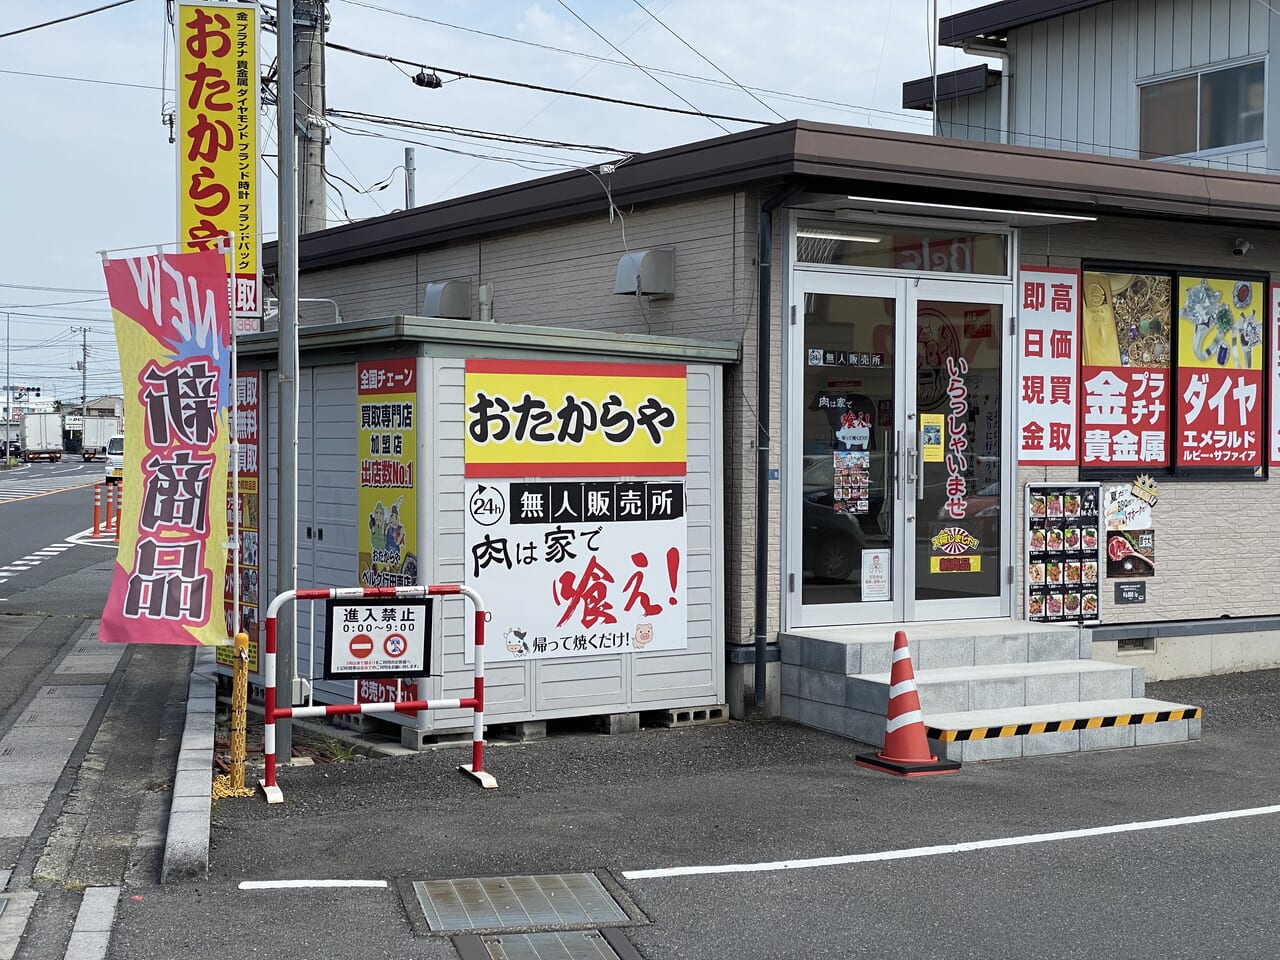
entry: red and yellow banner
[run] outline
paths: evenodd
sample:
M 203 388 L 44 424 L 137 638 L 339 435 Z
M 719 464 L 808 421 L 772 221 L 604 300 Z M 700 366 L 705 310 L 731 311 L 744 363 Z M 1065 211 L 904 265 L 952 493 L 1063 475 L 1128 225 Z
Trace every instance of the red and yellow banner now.
M 465 370 L 465 473 L 466 477 L 645 476 L 680 476 L 687 471 L 687 383 L 684 365 L 468 359 Z
M 258 331 L 262 312 L 257 191 L 259 86 L 257 7 L 243 4 L 182 2 L 177 5 L 177 107 L 179 226 L 189 249 L 215 250 L 215 238 L 235 232 L 233 292 L 240 332 Z
M 110 260 L 104 266 L 120 357 L 125 406 L 125 441 L 119 550 L 99 637 L 105 642 L 215 645 L 226 640 L 226 626 L 222 613 L 226 569 L 228 446 L 227 406 L 230 401 L 230 316 L 225 258 L 213 251 Z
M 419 466 L 417 443 L 417 361 L 413 358 L 359 363 L 357 393 L 359 419 L 357 437 L 359 480 L 357 499 L 359 517 L 363 520 L 357 559 L 358 584 L 363 587 L 409 586 L 418 583 L 418 546 L 417 497 Z

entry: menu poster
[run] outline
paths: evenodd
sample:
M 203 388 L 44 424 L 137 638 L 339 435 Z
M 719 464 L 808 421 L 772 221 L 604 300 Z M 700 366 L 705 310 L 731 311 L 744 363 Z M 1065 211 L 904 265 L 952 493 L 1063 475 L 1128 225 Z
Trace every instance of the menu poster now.
M 1271 357 L 1270 370 L 1270 387 L 1271 409 L 1269 453 L 1269 465 L 1280 466 L 1280 285 L 1273 285 L 1269 288 L 1270 300 L 1270 328 L 1271 338 L 1268 345 Z
M 1098 483 L 1067 483 L 1063 484 L 1028 484 L 1027 489 L 1026 516 L 1027 520 L 1025 573 L 1027 618 L 1034 621 L 1067 623 L 1083 625 L 1096 624 L 1099 618 L 1098 582 L 1102 561 L 1100 523 L 1101 489 Z
M 1078 365 L 1080 359 L 1079 310 L 1080 274 L 1078 270 L 1044 267 L 1021 267 L 1019 274 L 1021 296 L 1018 317 L 1018 363 L 1019 393 L 1018 462 L 1023 465 L 1076 465 L 1079 461 L 1079 446 L 1077 441 Z

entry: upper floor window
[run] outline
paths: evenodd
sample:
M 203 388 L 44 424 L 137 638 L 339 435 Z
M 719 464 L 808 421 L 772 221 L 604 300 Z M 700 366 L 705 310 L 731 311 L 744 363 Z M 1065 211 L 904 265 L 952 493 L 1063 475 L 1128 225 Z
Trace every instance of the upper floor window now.
M 1183 155 L 1264 142 L 1265 65 L 1261 61 L 1146 84 L 1140 88 L 1140 156 L 1145 159 Z

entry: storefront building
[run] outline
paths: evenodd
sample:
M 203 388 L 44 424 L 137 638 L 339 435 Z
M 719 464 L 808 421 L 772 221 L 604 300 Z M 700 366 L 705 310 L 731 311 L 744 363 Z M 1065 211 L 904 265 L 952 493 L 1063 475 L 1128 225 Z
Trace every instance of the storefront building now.
M 619 337 L 618 361 L 634 360 L 637 339 L 723 367 L 723 390 L 708 413 L 721 469 L 711 470 L 724 544 L 708 553 L 724 701 L 731 715 L 795 714 L 807 696 L 787 654 L 788 637 L 891 637 L 893 629 L 964 632 L 975 626 L 1027 642 L 1027 622 L 1056 625 L 1084 656 L 1145 666 L 1149 678 L 1280 664 L 1280 612 L 1269 601 L 1280 563 L 1270 545 L 1280 533 L 1268 472 L 1280 459 L 1273 413 L 1276 309 L 1270 283 L 1280 244 L 1280 179 L 793 121 L 635 158 L 607 176 L 608 194 L 591 173 L 561 175 L 312 234 L 301 240 L 301 296 L 336 303 L 345 333 L 330 308 L 305 305 L 302 343 L 363 350 L 357 322 L 381 320 L 379 337 L 436 315 L 435 334 L 461 341 L 469 324 L 486 331 L 468 357 L 492 356 L 506 324 L 516 340 L 588 330 L 596 362 L 610 361 L 609 336 Z M 628 708 L 600 685 L 585 713 Z M 245 338 L 268 373 L 274 334 Z M 511 718 L 537 718 L 537 702 L 523 700 Z M 444 395 L 421 398 L 428 416 Z

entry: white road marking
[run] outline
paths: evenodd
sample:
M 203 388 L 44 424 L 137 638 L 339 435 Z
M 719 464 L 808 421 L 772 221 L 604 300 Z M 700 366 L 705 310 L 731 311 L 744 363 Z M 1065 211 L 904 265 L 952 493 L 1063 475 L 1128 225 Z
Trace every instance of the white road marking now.
M 383 880 L 351 880 L 318 879 L 310 880 L 241 881 L 238 889 L 245 890 L 320 888 L 387 888 L 387 882 Z
M 851 855 L 747 864 L 730 864 L 661 868 L 626 871 L 622 873 L 624 879 L 632 880 L 732 873 L 764 872 L 837 866 L 918 858 L 1126 833 L 1268 815 L 1280 813 L 1280 805 L 1260 807 L 1149 821 L 1136 822 L 1056 832 Z

